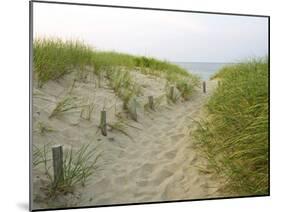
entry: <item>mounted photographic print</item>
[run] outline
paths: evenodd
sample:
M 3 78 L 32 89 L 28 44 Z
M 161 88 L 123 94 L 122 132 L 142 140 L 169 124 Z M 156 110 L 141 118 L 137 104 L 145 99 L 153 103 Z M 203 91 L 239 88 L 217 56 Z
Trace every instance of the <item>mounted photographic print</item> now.
M 170 202 L 260 196 L 269 196 L 269 16 L 192 11 L 137 7 L 58 2 L 30 1 L 30 211 L 43 210 Z

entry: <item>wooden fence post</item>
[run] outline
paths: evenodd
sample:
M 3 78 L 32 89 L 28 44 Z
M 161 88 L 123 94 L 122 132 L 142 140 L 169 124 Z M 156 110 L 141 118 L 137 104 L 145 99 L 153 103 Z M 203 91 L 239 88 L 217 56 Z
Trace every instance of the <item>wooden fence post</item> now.
M 133 98 L 132 103 L 131 111 L 131 115 L 133 120 L 137 121 L 137 102 L 135 98 Z
M 148 100 L 149 108 L 152 110 L 154 110 L 154 101 L 153 96 L 148 96 Z
M 63 181 L 64 180 L 63 163 L 63 149 L 62 145 L 55 145 L 57 146 L 53 146 L 52 149 L 53 166 L 54 176 L 54 185 L 57 186 L 59 182 Z
M 207 82 L 203 81 L 203 92 L 206 93 L 206 83 Z
M 170 98 L 173 102 L 174 100 L 174 86 L 171 86 L 170 89 Z
M 102 134 L 102 135 L 107 136 L 107 130 L 106 115 L 106 111 L 102 110 L 104 111 L 101 111 L 101 115 L 100 126 Z

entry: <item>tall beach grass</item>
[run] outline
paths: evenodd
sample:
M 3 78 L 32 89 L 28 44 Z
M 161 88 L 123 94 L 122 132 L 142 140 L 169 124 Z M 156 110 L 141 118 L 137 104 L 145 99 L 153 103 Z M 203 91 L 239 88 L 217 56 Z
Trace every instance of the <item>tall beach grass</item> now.
M 226 183 L 222 190 L 235 195 L 261 195 L 268 194 L 269 190 L 268 179 L 268 135 L 269 131 L 268 126 L 268 97 L 268 62 L 266 58 L 242 62 L 239 64 L 227 66 L 222 69 L 212 77 L 220 81 L 218 87 L 207 103 L 207 117 L 200 122 L 197 129 L 194 133 L 198 146 L 205 154 L 209 162 L 209 168 L 213 170 L 224 179 Z
M 45 83 L 50 80 L 54 80 L 58 79 L 71 71 L 75 69 L 82 69 L 86 65 L 91 64 L 92 60 L 92 51 L 90 47 L 80 41 L 63 41 L 59 39 L 35 39 L 33 46 L 34 57 L 33 55 L 33 64 L 35 73 L 35 77 L 38 82 L 39 88 Z
M 115 71 L 119 73 L 120 71 L 139 71 L 144 74 L 152 75 L 165 78 L 171 84 L 177 87 L 183 98 L 185 98 L 190 95 L 194 88 L 194 87 L 198 85 L 199 78 L 191 74 L 182 68 L 174 64 L 152 58 L 144 57 L 109 51 L 98 51 L 80 41 L 66 41 L 50 38 L 52 39 L 36 39 L 33 46 L 34 56 L 34 66 L 35 78 L 37 81 L 40 88 L 49 80 L 56 80 L 73 71 L 83 71 L 83 73 L 92 71 L 97 76 L 99 81 L 103 79 L 104 76 L 107 76 L 111 85 L 118 85 L 120 78 L 117 74 L 112 75 Z M 137 95 L 137 93 L 131 93 L 137 91 L 138 92 L 133 84 L 131 77 L 127 77 L 128 83 L 131 85 L 126 87 L 133 90 L 124 91 L 132 96 Z M 120 94 L 120 90 L 116 89 L 120 96 L 125 96 L 124 94 Z M 129 76 L 126 72 L 124 75 Z M 89 65 L 91 68 L 87 68 Z
M 34 144 L 32 149 L 33 155 L 33 168 L 37 169 L 38 167 L 43 166 L 42 167 L 47 178 L 47 182 L 41 190 L 45 191 L 48 197 L 54 197 L 60 194 L 70 193 L 74 191 L 75 186 L 85 186 L 87 182 L 91 177 L 94 173 L 94 172 L 100 168 L 99 161 L 101 157 L 101 152 L 97 150 L 98 145 L 93 146 L 89 144 L 85 144 L 80 147 L 75 151 L 71 148 L 64 151 L 63 166 L 63 179 L 57 183 L 55 182 L 52 169 L 51 145 L 48 143 L 42 147 L 38 147 Z

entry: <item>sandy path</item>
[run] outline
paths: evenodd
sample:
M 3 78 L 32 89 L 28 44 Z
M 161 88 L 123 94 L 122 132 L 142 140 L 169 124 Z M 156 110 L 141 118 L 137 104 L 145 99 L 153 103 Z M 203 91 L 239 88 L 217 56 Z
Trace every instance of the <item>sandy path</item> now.
M 188 101 L 175 104 L 170 109 L 166 108 L 160 111 L 151 113 L 149 116 L 141 116 L 138 125 L 143 130 L 130 129 L 134 135 L 135 141 L 129 141 L 125 139 L 114 139 L 110 141 L 104 142 L 102 147 L 106 153 L 106 161 L 108 161 L 101 171 L 96 174 L 89 183 L 81 192 L 81 201 L 78 205 L 99 205 L 125 203 L 177 200 L 203 198 L 213 197 L 217 195 L 218 183 L 213 180 L 211 175 L 205 173 L 199 172 L 198 167 L 206 166 L 204 160 L 199 156 L 192 144 L 192 140 L 190 133 L 193 123 L 192 119 L 198 119 L 202 110 L 204 104 L 209 96 L 215 88 L 216 82 L 207 81 L 207 94 L 205 94 L 199 88 Z
M 65 149 L 70 148 L 78 149 L 84 144 L 98 145 L 98 151 L 103 153 L 99 162 L 100 168 L 96 170 L 85 187 L 78 186 L 73 194 L 61 195 L 50 201 L 46 201 L 46 197 L 41 188 L 46 182 L 43 167 L 38 167 L 33 170 L 34 208 L 84 206 L 163 201 L 205 198 L 218 196 L 219 182 L 208 173 L 199 171 L 198 167 L 206 168 L 206 162 L 193 147 L 193 141 L 190 134 L 194 125 L 193 120 L 199 119 L 203 111 L 203 107 L 216 85 L 216 81 L 207 81 L 207 94 L 202 92 L 202 88 L 197 89 L 188 101 L 178 103 L 168 106 L 164 103 L 155 111 L 148 113 L 144 113 L 143 106 L 147 101 L 147 96 L 152 95 L 156 97 L 166 94 L 165 87 L 166 81 L 161 78 L 130 72 L 142 89 L 142 94 L 136 99 L 140 104 L 138 111 L 138 122 L 125 118 L 127 124 L 139 128 L 129 127 L 125 131 L 134 138 L 133 140 L 119 131 L 109 130 L 107 136 L 102 136 L 98 127 L 100 120 L 100 113 L 106 101 L 107 119 L 109 124 L 117 121 L 116 112 L 122 112 L 122 101 L 118 99 L 112 89 L 104 82 L 101 88 L 96 87 L 95 78 L 76 83 L 70 94 L 69 91 L 72 86 L 75 75 L 69 75 L 58 81 L 50 81 L 42 89 L 34 88 L 33 141 L 36 146 L 41 147 L 46 144 L 54 145 L 62 144 Z M 80 118 L 80 108 L 64 113 L 57 117 L 50 119 L 49 115 L 61 99 L 69 94 L 79 105 L 89 101 L 95 102 L 95 109 L 89 121 Z M 51 127 L 52 131 L 41 134 L 39 124 Z

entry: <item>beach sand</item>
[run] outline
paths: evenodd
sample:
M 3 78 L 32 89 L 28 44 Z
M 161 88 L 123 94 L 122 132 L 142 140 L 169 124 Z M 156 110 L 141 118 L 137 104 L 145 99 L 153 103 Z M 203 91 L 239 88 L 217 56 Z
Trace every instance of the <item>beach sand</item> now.
M 204 113 L 204 104 L 218 83 L 214 81 L 207 81 L 207 93 L 203 93 L 201 88 L 197 88 L 187 101 L 179 101 L 175 104 L 168 104 L 164 100 L 156 111 L 145 111 L 143 106 L 149 95 L 153 95 L 155 98 L 165 94 L 165 79 L 144 75 L 136 71 L 131 74 L 141 87 L 143 95 L 136 99 L 139 103 L 137 123 L 126 114 L 122 112 L 122 102 L 107 85 L 106 79 L 102 83 L 101 88 L 98 88 L 95 76 L 90 76 L 82 81 L 75 82 L 73 87 L 74 74 L 70 74 L 58 81 L 50 81 L 40 89 L 35 86 L 33 92 L 33 144 L 41 147 L 45 144 L 62 144 L 65 149 L 72 148 L 76 149 L 85 144 L 90 143 L 98 146 L 97 150 L 102 156 L 99 161 L 100 167 L 90 179 L 85 187 L 76 187 L 74 193 L 61 196 L 50 202 L 44 202 L 44 196 L 42 189 L 46 180 L 42 169 L 38 168 L 33 170 L 33 188 L 34 208 L 56 207 L 85 206 L 119 204 L 181 200 L 208 198 L 220 196 L 219 190 L 220 186 L 219 180 L 207 171 L 199 171 L 207 168 L 207 162 L 194 147 L 194 142 L 190 133 L 195 128 L 194 120 L 198 120 Z M 94 102 L 94 110 L 90 121 L 80 117 L 81 107 L 72 110 L 53 118 L 49 117 L 57 102 L 67 95 L 73 97 L 77 105 L 84 105 L 90 102 Z M 123 117 L 128 125 L 126 131 L 132 138 L 121 132 L 108 127 L 108 135 L 103 137 L 98 127 L 100 120 L 100 111 L 105 107 L 107 114 L 107 120 L 110 125 L 117 122 L 116 113 Z M 41 122 L 53 130 L 42 135 L 37 127 Z

